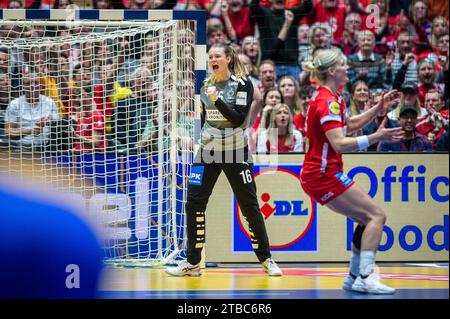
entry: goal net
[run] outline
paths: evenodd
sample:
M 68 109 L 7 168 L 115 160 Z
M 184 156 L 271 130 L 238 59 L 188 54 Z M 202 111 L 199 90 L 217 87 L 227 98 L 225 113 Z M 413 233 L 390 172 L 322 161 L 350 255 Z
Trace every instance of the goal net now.
M 142 266 L 168 263 L 181 256 L 185 243 L 184 203 L 186 196 L 186 185 L 195 146 L 195 76 L 196 20 L 137 21 L 78 20 L 74 21 L 0 20 L 0 55 L 6 63 L 0 64 L 0 170 L 15 177 L 29 175 L 41 177 L 42 182 L 65 192 L 70 192 L 86 205 L 86 209 L 104 228 L 106 261 L 118 264 Z

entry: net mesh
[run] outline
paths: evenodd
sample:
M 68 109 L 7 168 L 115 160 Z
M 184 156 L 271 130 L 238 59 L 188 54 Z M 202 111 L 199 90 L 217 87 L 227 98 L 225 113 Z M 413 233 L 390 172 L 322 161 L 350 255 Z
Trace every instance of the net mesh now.
M 21 178 L 25 176 L 39 176 L 42 183 L 79 196 L 79 200 L 86 203 L 86 208 L 103 226 L 106 238 L 105 249 L 109 261 L 142 264 L 164 263 L 179 255 L 184 244 L 183 202 L 186 196 L 186 183 L 192 161 L 194 143 L 195 89 L 194 68 L 195 54 L 195 21 L 104 23 L 87 22 L 70 25 L 64 22 L 0 21 L 0 57 L 6 55 L 6 63 L 0 63 L 0 144 L 1 148 L 0 167 L 3 172 Z

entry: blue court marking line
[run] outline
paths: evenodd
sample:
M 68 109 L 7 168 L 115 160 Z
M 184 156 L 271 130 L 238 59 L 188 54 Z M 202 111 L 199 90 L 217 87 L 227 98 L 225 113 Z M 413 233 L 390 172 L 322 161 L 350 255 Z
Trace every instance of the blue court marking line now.
M 398 289 L 394 295 L 376 295 L 345 291 L 340 289 L 300 289 L 294 290 L 267 290 L 263 291 L 259 290 L 232 290 L 228 291 L 216 290 L 206 290 L 198 291 L 194 290 L 176 291 L 98 291 L 98 299 L 449 299 L 449 289 Z

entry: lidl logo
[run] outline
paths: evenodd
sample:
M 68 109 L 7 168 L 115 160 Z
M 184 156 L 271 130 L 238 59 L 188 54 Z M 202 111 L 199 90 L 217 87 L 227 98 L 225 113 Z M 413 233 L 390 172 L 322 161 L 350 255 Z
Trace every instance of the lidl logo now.
M 340 113 L 340 106 L 338 102 L 331 100 L 328 101 L 329 112 L 335 115 L 339 115 Z
M 260 209 L 264 219 L 267 230 L 272 251 L 292 251 L 313 252 L 318 250 L 317 204 L 304 193 L 299 180 L 301 165 L 295 164 L 282 164 L 277 166 L 265 166 L 255 165 L 254 170 L 255 181 L 257 185 L 257 193 Z M 233 193 L 233 252 L 253 252 L 247 223 Z

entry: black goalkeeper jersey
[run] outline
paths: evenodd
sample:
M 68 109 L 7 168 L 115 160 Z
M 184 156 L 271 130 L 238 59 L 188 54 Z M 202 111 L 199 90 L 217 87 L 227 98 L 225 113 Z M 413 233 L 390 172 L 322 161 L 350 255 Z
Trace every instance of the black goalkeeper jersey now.
M 219 82 L 208 86 L 215 86 L 218 98 L 216 102 L 212 102 L 206 92 L 207 86 L 201 87 L 201 97 L 202 115 L 204 122 L 201 134 L 201 146 L 204 148 L 219 151 L 227 151 L 246 147 L 248 142 L 245 131 L 248 124 L 248 115 L 253 97 L 253 86 L 250 80 L 242 78 L 238 79 L 233 74 L 227 81 Z

